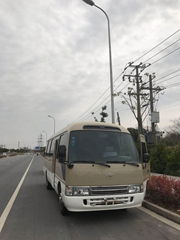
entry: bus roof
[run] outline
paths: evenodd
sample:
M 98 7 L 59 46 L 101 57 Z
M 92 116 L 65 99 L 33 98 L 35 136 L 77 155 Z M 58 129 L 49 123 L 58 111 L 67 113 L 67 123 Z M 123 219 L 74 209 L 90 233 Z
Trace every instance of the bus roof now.
M 78 130 L 104 130 L 119 131 L 129 133 L 129 131 L 127 129 L 120 125 L 108 123 L 96 122 L 79 122 L 71 124 L 68 125 L 64 128 L 53 135 L 48 139 L 50 139 L 63 133 L 64 132 L 69 131 L 67 132 Z

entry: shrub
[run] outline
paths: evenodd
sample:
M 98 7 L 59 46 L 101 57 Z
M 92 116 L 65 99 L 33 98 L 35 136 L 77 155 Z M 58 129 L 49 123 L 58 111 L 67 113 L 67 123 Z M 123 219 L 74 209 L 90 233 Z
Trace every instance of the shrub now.
M 180 144 L 175 146 L 167 146 L 164 144 L 161 143 L 151 148 L 150 152 L 151 160 L 151 171 L 154 172 L 162 174 L 164 174 L 176 176 L 180 176 Z
M 171 210 L 175 210 L 176 211 L 180 209 L 180 180 L 176 180 L 168 177 L 166 176 L 152 176 L 149 181 L 147 185 L 147 187 L 146 198 L 152 202 L 161 206 L 167 208 Z
M 169 154 L 167 158 L 167 160 L 168 160 L 166 165 L 165 174 L 177 176 L 180 176 L 180 143 L 179 145 L 169 148 Z
M 154 147 L 151 151 L 150 158 L 151 156 L 151 171 L 154 172 L 161 173 L 161 174 L 165 173 L 166 168 L 167 164 L 168 149 L 166 145 L 162 144 L 158 144 L 158 145 Z

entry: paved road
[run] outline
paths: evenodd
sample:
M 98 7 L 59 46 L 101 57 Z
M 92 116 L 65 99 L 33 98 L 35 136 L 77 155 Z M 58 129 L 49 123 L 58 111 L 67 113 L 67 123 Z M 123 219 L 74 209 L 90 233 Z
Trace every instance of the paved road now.
M 60 215 L 57 197 L 54 191 L 46 191 L 42 169 L 42 158 L 36 156 L 27 175 L 9 215 L 0 235 L 0 240 L 69 240 L 130 240 L 139 240 L 143 239 L 148 240 L 156 239 L 161 240 L 178 240 L 179 238 L 180 232 L 145 213 L 138 209 L 131 209 L 127 211 L 110 211 L 102 212 L 80 213 L 72 213 L 68 216 L 64 217 Z M 25 157 L 6 159 L 7 163 L 0 161 L 0 167 L 1 171 L 0 180 L 0 206 L 1 212 L 8 200 L 10 193 L 12 194 L 13 190 L 22 176 L 32 157 L 33 156 L 23 156 Z

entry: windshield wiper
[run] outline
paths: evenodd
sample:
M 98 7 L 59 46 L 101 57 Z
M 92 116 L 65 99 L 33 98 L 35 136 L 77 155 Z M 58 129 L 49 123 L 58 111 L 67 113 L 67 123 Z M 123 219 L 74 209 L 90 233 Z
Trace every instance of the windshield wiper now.
M 76 163 L 96 163 L 93 161 L 82 161 L 78 160 L 76 161 L 70 162 L 67 164 L 68 168 L 73 168 L 75 162 Z
M 68 164 L 70 165 L 67 166 L 72 167 L 73 167 L 73 163 L 90 163 L 98 165 L 106 166 L 107 167 L 112 167 L 110 165 L 106 163 L 102 163 L 93 161 L 74 161 Z
M 94 164 L 105 166 L 110 168 L 111 166 L 110 165 L 106 163 L 94 162 Z
M 139 164 L 134 162 L 118 161 L 107 161 L 107 163 L 117 163 L 124 164 L 131 165 L 139 167 Z

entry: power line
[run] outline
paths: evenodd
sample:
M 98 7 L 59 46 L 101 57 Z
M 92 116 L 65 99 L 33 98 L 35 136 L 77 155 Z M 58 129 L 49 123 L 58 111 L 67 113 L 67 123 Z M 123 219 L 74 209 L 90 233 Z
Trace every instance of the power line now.
M 156 45 L 152 48 L 136 59 L 134 62 L 136 62 L 141 59 L 141 58 L 145 56 L 156 48 L 169 39 L 173 36 L 180 31 L 180 29 L 179 29 L 172 34 L 166 38 L 158 44 Z
M 169 84 L 171 85 L 166 86 L 166 90 L 168 88 L 175 87 L 180 85 L 180 82 L 176 82 L 178 83 Z
M 110 102 L 110 98 L 108 101 L 107 99 L 111 97 L 110 96 L 109 94 L 107 97 L 106 95 L 106 98 L 101 101 L 95 108 L 91 108 L 91 112 L 97 112 L 101 110 L 102 105 L 105 105 L 109 103 Z M 89 117 L 89 111 L 85 111 L 88 113 L 86 114 L 84 114 L 82 118 L 81 116 L 81 119 L 86 119 L 87 117 L 88 115 Z M 125 85 L 121 90 L 122 91 L 126 86 L 127 88 L 127 85 L 131 84 L 128 82 L 129 83 Z M 117 90 L 118 86 L 114 89 Z M 119 87 L 121 85 L 120 83 Z
M 151 66 L 159 61 L 164 58 L 170 55 L 180 49 L 180 47 L 177 48 L 169 53 L 163 56 L 157 60 L 151 63 Z
M 179 29 L 172 34 L 166 38 L 154 47 L 135 60 L 133 63 L 136 62 L 137 61 L 141 58 L 148 54 L 148 53 L 152 51 L 163 43 L 169 39 L 173 36 L 180 31 L 180 29 Z M 99 102 L 100 98 L 101 100 L 102 98 L 109 90 L 109 89 L 110 88 L 106 89 L 94 103 L 82 114 L 76 119 L 79 119 L 87 115 L 85 114 L 91 110 L 91 111 L 94 109 L 92 109 L 97 102 Z M 125 71 L 128 67 L 127 65 L 133 64 L 132 63 L 128 63 L 128 64 L 127 63 L 123 71 L 124 72 L 122 72 L 117 76 L 113 82 L 115 83 L 119 78 Z M 179 48 L 174 50 L 174 51 L 171 52 L 159 59 L 153 62 L 151 65 L 159 61 L 163 58 L 171 54 L 179 49 L 180 47 Z M 116 88 L 115 90 L 119 88 L 122 84 L 124 82 L 121 82 Z M 165 48 L 164 50 L 171 46 L 175 43 L 175 42 Z M 125 88 L 126 88 L 129 83 L 121 89 L 121 91 Z M 106 97 L 105 100 L 110 97 L 110 95 Z M 95 109 L 100 105 L 99 103 L 98 105 Z M 103 103 L 104 105 L 104 101 L 103 99 Z M 163 50 L 159 51 L 162 52 Z M 179 39 L 176 41 L 177 42 Z
M 100 98 L 101 100 L 103 96 L 109 91 L 110 87 L 108 87 L 99 97 L 86 111 L 82 114 L 76 119 L 80 119 L 84 117 L 84 115 L 87 115 L 85 114 L 93 110 L 94 104 L 95 106 L 97 102 L 99 102 Z M 124 72 L 126 70 L 123 70 L 115 79 L 113 82 L 115 83 Z M 119 87 L 122 83 L 119 85 L 118 85 Z M 110 97 L 110 95 L 107 96 Z M 107 99 L 107 98 L 108 97 L 104 98 Z M 99 106 L 100 104 L 97 105 Z M 126 69 L 126 66 L 125 67 Z
M 170 78 L 163 80 L 157 83 L 159 84 L 163 82 L 169 81 L 170 80 L 176 77 L 180 76 L 180 74 L 176 75 Z
M 179 70 L 180 72 L 180 69 L 179 69 L 177 70 L 176 70 L 164 76 L 157 79 L 154 78 L 155 81 L 154 82 L 160 81 L 159 80 L 167 77 L 173 74 L 174 73 L 178 72 Z
M 180 39 L 177 40 L 163 49 L 158 52 L 143 62 L 145 63 L 152 59 L 153 58 L 161 53 L 167 49 L 172 46 L 179 41 L 180 41 Z

